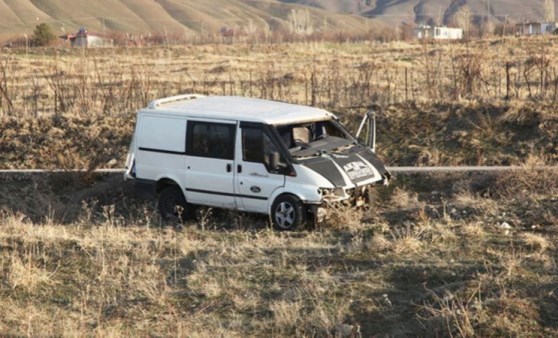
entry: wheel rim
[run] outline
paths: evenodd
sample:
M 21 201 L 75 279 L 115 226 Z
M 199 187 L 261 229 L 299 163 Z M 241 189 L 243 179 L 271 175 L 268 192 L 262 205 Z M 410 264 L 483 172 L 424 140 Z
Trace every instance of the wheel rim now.
M 286 202 L 282 202 L 278 204 L 278 205 L 275 211 L 275 218 L 277 225 L 283 228 L 288 228 L 294 224 L 295 218 L 295 210 L 294 206 L 290 203 Z

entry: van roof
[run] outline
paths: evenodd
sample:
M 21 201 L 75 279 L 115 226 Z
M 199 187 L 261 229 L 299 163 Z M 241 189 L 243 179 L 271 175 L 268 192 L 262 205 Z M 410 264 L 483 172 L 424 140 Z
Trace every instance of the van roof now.
M 333 117 L 334 115 L 322 109 L 300 105 L 291 104 L 282 102 L 251 98 L 234 96 L 213 96 L 191 95 L 182 95 L 156 100 L 151 102 L 145 111 L 158 111 L 171 114 L 205 118 L 240 120 L 250 122 L 258 122 L 275 125 L 321 120 L 327 119 Z

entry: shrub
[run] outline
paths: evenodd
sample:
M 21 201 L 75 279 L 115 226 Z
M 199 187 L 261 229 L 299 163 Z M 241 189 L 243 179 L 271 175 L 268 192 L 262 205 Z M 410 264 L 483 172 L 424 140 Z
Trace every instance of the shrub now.
M 33 44 L 36 46 L 47 46 L 51 44 L 56 38 L 56 37 L 52 31 L 51 27 L 47 24 L 46 23 L 42 23 L 38 25 L 35 28 L 33 35 Z

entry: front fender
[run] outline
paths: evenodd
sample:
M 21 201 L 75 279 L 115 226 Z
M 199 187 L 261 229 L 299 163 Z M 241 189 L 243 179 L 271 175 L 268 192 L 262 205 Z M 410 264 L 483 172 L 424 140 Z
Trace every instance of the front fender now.
M 290 194 L 295 196 L 299 199 L 305 204 L 310 205 L 318 205 L 322 203 L 322 195 L 319 193 L 317 188 L 313 186 L 309 186 L 303 187 L 301 185 L 297 185 L 296 189 L 291 189 L 287 186 L 279 188 L 272 194 L 269 200 L 268 207 L 268 213 L 271 214 L 271 209 L 273 204 L 277 197 L 284 194 Z

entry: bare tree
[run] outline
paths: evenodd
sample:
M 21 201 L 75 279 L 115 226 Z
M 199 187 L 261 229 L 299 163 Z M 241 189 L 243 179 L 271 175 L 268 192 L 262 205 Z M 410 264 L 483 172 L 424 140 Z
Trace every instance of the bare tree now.
M 486 0 L 486 10 L 483 22 L 482 23 L 481 30 L 482 36 L 487 35 L 489 36 L 493 34 L 495 28 L 495 24 L 494 23 L 491 19 L 491 9 L 490 0 Z
M 463 29 L 464 33 L 466 37 L 470 32 L 472 22 L 473 14 L 469 6 L 465 5 L 458 10 L 455 16 L 455 20 L 456 24 L 458 27 Z
M 488 19 L 482 24 L 482 32 L 483 36 L 489 36 L 493 34 L 496 26 L 495 27 L 495 23 L 492 20 Z
M 289 27 L 290 32 L 299 35 L 307 35 L 312 34 L 314 30 L 309 10 L 298 10 L 292 9 L 288 16 L 287 20 Z
M 555 9 L 554 0 L 545 0 L 544 3 L 543 11 L 544 15 L 544 21 L 547 22 L 555 22 Z

